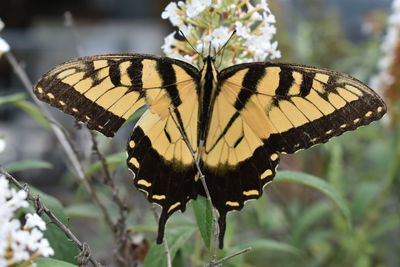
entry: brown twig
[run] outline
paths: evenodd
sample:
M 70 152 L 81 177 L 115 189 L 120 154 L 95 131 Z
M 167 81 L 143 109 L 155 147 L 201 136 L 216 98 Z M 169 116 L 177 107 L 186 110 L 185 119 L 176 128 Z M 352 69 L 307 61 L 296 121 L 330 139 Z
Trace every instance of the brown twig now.
M 84 127 L 89 132 L 92 143 L 92 149 L 100 161 L 105 176 L 104 183 L 111 187 L 111 191 L 114 202 L 117 204 L 119 211 L 119 219 L 113 223 L 111 219 L 105 216 L 107 223 L 111 230 L 112 230 L 116 246 L 113 254 L 117 262 L 122 266 L 128 266 L 133 255 L 130 250 L 133 246 L 131 238 L 129 238 L 126 221 L 127 214 L 129 213 L 129 206 L 124 202 L 120 196 L 119 191 L 111 175 L 105 156 L 100 152 L 94 131 L 91 131 Z M 64 24 L 71 32 L 72 37 L 77 49 L 78 56 L 84 56 L 84 50 L 80 44 L 79 39 L 79 35 L 75 27 L 75 22 L 71 12 L 69 11 L 64 13 Z M 103 214 L 108 214 L 104 208 Z
M 177 122 L 172 113 L 171 108 L 169 108 L 169 113 L 180 132 L 184 141 L 186 144 L 194 160 L 202 183 L 210 206 L 212 211 L 213 221 L 213 230 L 214 234 L 213 245 L 213 253 L 211 261 L 204 267 L 209 267 L 220 266 L 221 263 L 231 258 L 247 252 L 252 248 L 247 248 L 239 251 L 231 255 L 225 257 L 218 260 L 216 258 L 216 254 L 218 239 L 218 224 L 216 212 L 214 207 L 212 203 L 211 197 L 205 180 L 205 177 L 201 170 L 199 163 L 199 159 L 200 155 L 196 158 L 194 151 L 187 137 L 183 131 L 181 127 Z M 199 151 L 201 148 L 204 144 L 201 143 L 199 146 Z
M 109 225 L 113 231 L 116 247 L 114 250 L 114 254 L 115 258 L 121 266 L 127 266 L 127 260 L 133 255 L 130 250 L 131 247 L 133 247 L 132 241 L 129 237 L 126 221 L 126 217 L 130 210 L 126 203 L 120 198 L 119 191 L 113 179 L 109 170 L 107 162 L 105 157 L 98 148 L 98 144 L 97 142 L 95 133 L 92 131 L 90 131 L 90 135 L 92 140 L 92 148 L 94 152 L 100 161 L 105 176 L 104 181 L 105 184 L 111 187 L 112 196 L 114 201 L 117 205 L 119 210 L 119 219 L 113 224 L 111 221 Z
M 72 167 L 72 170 L 76 177 L 78 177 L 80 182 L 82 183 L 94 202 L 100 209 L 106 222 L 113 231 L 114 229 L 114 224 L 109 213 L 106 208 L 100 200 L 95 189 L 93 185 L 87 181 L 87 177 L 85 176 L 84 169 L 80 162 L 79 158 L 75 152 L 76 150 L 65 133 L 66 132 L 62 127 L 62 126 L 55 122 L 54 118 L 45 105 L 37 99 L 32 90 L 33 85 L 25 71 L 18 62 L 14 56 L 11 52 L 4 53 L 4 55 L 23 84 L 25 88 L 39 108 L 43 114 L 45 118 L 49 121 L 51 128 L 62 147 Z
M 184 141 L 190 152 L 195 163 L 198 172 L 200 177 L 199 177 L 201 181 L 206 194 L 206 197 L 210 206 L 212 212 L 213 228 L 213 249 L 211 263 L 215 261 L 217 256 L 217 249 L 219 230 L 218 221 L 216 211 L 212 203 L 212 201 L 210 193 L 205 180 L 205 176 L 202 171 L 199 164 L 199 162 L 200 154 L 198 158 L 197 158 L 191 145 L 188 139 L 183 130 L 176 120 L 172 113 L 171 108 L 169 108 L 169 112 L 171 117 L 178 128 Z M 204 144 L 200 144 L 198 149 L 201 150 L 202 145 Z
M 166 257 L 167 263 L 167 267 L 172 267 L 172 263 L 170 251 L 166 237 L 163 240 L 164 250 Z M 155 217 L 156 221 L 159 221 L 159 215 L 157 214 L 156 207 L 155 205 L 152 205 L 152 209 L 154 217 Z
M 38 196 L 34 196 L 29 192 L 29 188 L 27 185 L 23 185 L 15 178 L 7 172 L 2 168 L 0 166 L 0 173 L 4 175 L 8 180 L 18 188 L 27 192 L 27 199 L 33 202 L 35 207 L 39 211 L 38 213 L 44 212 L 50 219 L 53 223 L 57 225 L 59 229 L 63 231 L 70 241 L 77 245 L 83 254 L 82 254 L 84 259 L 85 257 L 87 261 L 83 260 L 81 264 L 86 264 L 89 260 L 94 266 L 99 267 L 103 266 L 91 255 L 90 251 L 89 246 L 85 243 L 79 240 L 66 225 L 59 220 L 47 207 L 39 198 Z
M 15 57 L 11 52 L 6 52 L 4 55 L 23 84 L 25 88 L 39 108 L 45 117 L 50 123 L 51 128 L 59 141 L 68 158 L 72 165 L 72 169 L 75 174 L 80 178 L 84 178 L 84 173 L 83 169 L 75 152 L 72 145 L 66 137 L 60 125 L 53 123 L 55 119 L 43 103 L 38 100 L 34 94 L 32 89 L 33 85 L 26 73 L 24 69 L 18 62 Z
M 100 161 L 102 168 L 104 171 L 105 178 L 104 182 L 111 187 L 112 193 L 113 198 L 119 208 L 120 220 L 124 220 L 125 222 L 126 216 L 126 214 L 130 212 L 128 211 L 130 210 L 128 206 L 122 199 L 119 195 L 119 191 L 112 177 L 108 167 L 108 164 L 105 157 L 100 151 L 98 148 L 98 144 L 96 138 L 95 140 L 96 134 L 92 131 L 90 131 L 91 138 L 93 146 L 92 145 L 93 150 Z
M 61 145 L 64 151 L 72 165 L 72 169 L 75 174 L 79 179 L 86 189 L 90 194 L 95 202 L 101 209 L 106 220 L 107 221 L 111 222 L 111 218 L 106 209 L 99 199 L 95 190 L 87 181 L 84 172 L 84 170 L 75 151 L 76 151 L 69 139 L 65 134 L 66 131 L 62 128 L 62 126 L 54 122 L 56 121 L 45 105 L 37 99 L 32 90 L 33 86 L 25 71 L 18 62 L 14 56 L 10 51 L 4 54 L 7 59 L 17 75 L 25 86 L 25 88 L 37 105 L 46 118 L 49 122 L 54 133 Z
M 204 266 L 207 267 L 217 266 L 230 259 L 234 257 L 242 254 L 247 252 L 251 250 L 251 247 L 249 247 L 244 249 L 227 256 L 224 257 L 220 259 L 213 262 L 208 263 L 208 264 Z

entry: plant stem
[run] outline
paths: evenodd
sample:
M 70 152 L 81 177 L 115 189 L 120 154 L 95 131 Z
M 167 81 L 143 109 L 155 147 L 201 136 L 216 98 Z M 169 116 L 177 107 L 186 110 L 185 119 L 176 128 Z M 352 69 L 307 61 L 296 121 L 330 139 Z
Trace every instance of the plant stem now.
M 171 117 L 178 128 L 181 134 L 183 139 L 187 146 L 191 154 L 194 161 L 204 189 L 205 191 L 206 197 L 210 206 L 212 212 L 213 228 L 213 246 L 212 257 L 211 262 L 215 261 L 217 252 L 217 248 L 219 231 L 218 221 L 216 211 L 212 203 L 211 195 L 210 194 L 205 179 L 205 175 L 203 174 L 199 164 L 200 155 L 196 158 L 195 152 L 194 151 L 187 137 L 178 123 L 172 113 L 171 108 L 169 108 L 169 112 Z M 204 144 L 200 144 L 198 148 L 200 152 L 203 145 Z
M 168 244 L 168 242 L 166 237 L 164 237 L 163 241 L 165 256 L 166 254 L 167 266 L 168 267 L 172 267 L 172 261 L 170 251 Z M 154 217 L 155 217 L 157 223 L 159 221 L 159 217 L 156 210 L 156 206 L 154 205 L 152 205 L 152 209 Z

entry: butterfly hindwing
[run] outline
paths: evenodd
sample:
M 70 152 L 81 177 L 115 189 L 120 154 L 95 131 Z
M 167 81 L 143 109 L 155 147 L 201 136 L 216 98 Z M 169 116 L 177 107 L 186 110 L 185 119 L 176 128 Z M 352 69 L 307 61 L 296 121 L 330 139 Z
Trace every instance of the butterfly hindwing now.
M 183 137 L 186 136 L 195 154 L 197 153 L 197 148 L 198 138 L 197 134 L 198 120 L 198 96 L 196 92 L 197 86 L 196 82 L 184 82 L 176 85 L 180 100 L 178 105 L 171 108 L 165 107 L 165 113 L 162 117 L 150 107 L 143 115 L 135 127 L 128 145 L 128 166 L 135 174 L 135 184 L 138 189 L 146 193 L 148 201 L 159 204 L 162 208 L 162 211 L 159 223 L 159 229 L 157 241 L 161 244 L 164 233 L 164 228 L 168 217 L 178 210 L 184 211 L 187 202 L 197 197 L 195 176 L 197 172 L 192 155 Z

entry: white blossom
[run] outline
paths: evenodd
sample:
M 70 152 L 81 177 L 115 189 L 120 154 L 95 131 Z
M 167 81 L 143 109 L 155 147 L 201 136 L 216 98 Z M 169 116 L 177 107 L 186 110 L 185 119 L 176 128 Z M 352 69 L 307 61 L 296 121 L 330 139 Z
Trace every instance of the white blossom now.
M 235 27 L 237 36 L 244 37 L 242 38 L 246 39 L 250 38 L 250 31 L 248 27 L 244 26 L 242 22 L 238 21 L 236 22 L 235 23 Z
M 213 31 L 211 34 L 211 39 L 212 45 L 216 48 L 218 48 L 225 44 L 229 37 L 230 32 L 228 28 L 229 27 L 221 26 Z
M 10 47 L 8 43 L 2 38 L 0 36 L 0 56 L 4 53 L 8 52 L 9 50 L 10 52 Z
M 164 38 L 164 43 L 161 48 L 165 54 L 169 55 L 174 52 L 173 47 L 176 40 L 174 37 L 175 33 L 174 31 Z
M 399 42 L 400 32 L 400 0 L 394 0 L 392 6 L 392 12 L 388 19 L 388 27 L 386 35 L 381 45 L 381 49 L 384 55 L 378 62 L 378 74 L 371 78 L 370 85 L 373 88 L 378 89 L 382 89 L 388 86 L 392 85 L 395 80 L 392 76 L 390 72 L 391 67 L 394 63 L 396 51 Z
M 269 10 L 268 4 L 267 4 L 266 0 L 260 0 L 260 3 L 257 4 L 256 7 L 259 7 L 265 10 Z
M 187 8 L 186 13 L 189 18 L 193 18 L 200 14 L 202 12 L 209 6 L 212 4 L 212 0 L 193 0 L 188 4 Z
M 25 217 L 26 221 L 25 226 L 23 227 L 30 229 L 36 227 L 43 231 L 46 230 L 46 224 L 41 217 L 36 214 L 37 213 L 31 214 L 27 213 Z
M 0 37 L 0 56 L 4 53 L 8 52 L 10 50 L 10 46 L 9 45 L 4 39 Z M 4 24 L 2 20 L 0 18 L 0 31 L 4 28 Z M 1 148 L 0 151 L 1 153 Z
M 32 257 L 32 255 L 48 257 L 54 254 L 54 252 L 47 239 L 43 237 L 43 231 L 46 227 L 44 221 L 36 214 L 27 214 L 25 227 L 23 227 L 18 219 L 14 218 L 16 212 L 19 208 L 28 207 L 28 202 L 26 201 L 27 193 L 23 190 L 17 191 L 14 189 L 9 187 L 9 183 L 4 175 L 0 175 L 0 266 L 9 266 L 18 264 L 26 261 Z
M 38 252 L 39 250 L 41 254 L 43 257 L 48 257 L 54 255 L 54 251 L 51 247 L 47 239 L 43 238 L 39 241 L 37 248 Z
M 164 11 L 162 12 L 161 17 L 164 19 L 169 19 L 173 26 L 178 26 L 182 25 L 182 20 L 180 15 L 179 14 L 179 9 L 176 3 L 174 2 L 170 2 L 166 7 Z
M 182 23 L 179 27 L 184 33 L 191 43 L 199 53 L 208 52 L 212 54 L 218 51 L 227 41 L 235 29 L 237 35 L 233 37 L 227 47 L 227 52 L 215 56 L 223 56 L 221 68 L 226 66 L 243 62 L 262 61 L 281 57 L 277 42 L 273 40 L 276 30 L 274 25 L 276 22 L 275 16 L 271 13 L 266 0 L 260 0 L 253 5 L 249 0 L 188 0 L 172 6 L 168 5 L 162 16 L 164 18 L 170 18 L 170 13 L 175 14 L 180 13 Z M 198 55 L 194 55 L 193 50 L 187 42 L 175 39 L 174 34 L 170 34 L 165 38 L 165 42 L 162 48 L 166 55 L 171 57 L 183 59 L 197 65 L 201 68 L 202 63 L 201 59 Z M 209 10 L 207 7 L 213 7 Z
M 0 153 L 1 153 L 5 150 L 6 146 L 6 143 L 3 137 L 0 136 Z

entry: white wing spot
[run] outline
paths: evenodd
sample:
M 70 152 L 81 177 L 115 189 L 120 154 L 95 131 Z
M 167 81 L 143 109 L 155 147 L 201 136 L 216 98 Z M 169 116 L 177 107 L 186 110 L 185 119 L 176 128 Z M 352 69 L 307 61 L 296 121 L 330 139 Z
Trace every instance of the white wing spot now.
M 365 117 L 369 117 L 374 113 L 370 111 L 366 113 L 365 116 Z

